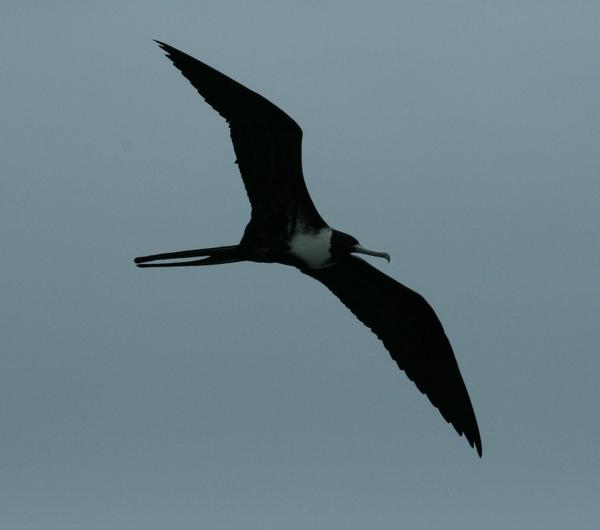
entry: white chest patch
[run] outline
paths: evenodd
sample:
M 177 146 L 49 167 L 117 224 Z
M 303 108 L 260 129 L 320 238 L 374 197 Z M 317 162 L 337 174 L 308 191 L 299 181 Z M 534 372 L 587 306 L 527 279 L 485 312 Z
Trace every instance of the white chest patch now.
M 317 232 L 305 232 L 301 230 L 295 233 L 290 242 L 290 253 L 299 258 L 310 268 L 321 268 L 325 266 L 331 257 L 330 250 L 332 232 L 332 228 L 324 228 Z

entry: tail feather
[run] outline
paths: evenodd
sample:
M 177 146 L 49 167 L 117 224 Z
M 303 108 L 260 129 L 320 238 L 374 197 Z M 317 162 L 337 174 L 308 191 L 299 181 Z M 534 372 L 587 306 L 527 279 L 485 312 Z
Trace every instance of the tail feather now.
M 176 252 L 164 253 L 139 257 L 135 258 L 134 261 L 139 268 L 160 267 L 199 266 L 208 265 L 212 265 L 237 262 L 245 260 L 238 244 L 232 246 L 228 246 L 189 250 Z M 173 262 L 149 263 L 157 261 L 186 258 L 192 258 L 195 257 L 203 257 L 203 259 L 195 260 Z

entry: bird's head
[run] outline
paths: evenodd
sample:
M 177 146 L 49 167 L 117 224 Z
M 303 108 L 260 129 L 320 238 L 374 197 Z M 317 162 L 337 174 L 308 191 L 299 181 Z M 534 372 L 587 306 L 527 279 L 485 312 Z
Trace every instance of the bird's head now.
M 361 246 L 356 238 L 343 232 L 334 229 L 331 237 L 330 252 L 334 261 L 339 258 L 344 257 L 352 253 L 363 254 L 384 258 L 389 262 L 391 257 L 388 253 L 375 251 L 367 249 Z

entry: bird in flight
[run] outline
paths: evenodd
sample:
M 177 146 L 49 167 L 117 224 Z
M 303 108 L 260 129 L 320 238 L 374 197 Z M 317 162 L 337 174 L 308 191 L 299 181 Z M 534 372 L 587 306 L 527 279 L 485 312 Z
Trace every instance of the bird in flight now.
M 390 259 L 389 254 L 364 248 L 353 236 L 332 228 L 325 222 L 313 204 L 303 177 L 301 161 L 302 130 L 292 118 L 265 98 L 202 62 L 160 41 L 156 41 L 176 67 L 187 78 L 209 105 L 227 121 L 239 169 L 251 206 L 251 217 L 239 244 L 227 246 L 164 253 L 134 258 L 138 267 L 171 267 L 212 265 L 245 261 L 276 263 L 292 266 L 323 284 L 362 322 L 380 339 L 396 363 L 440 412 L 481 456 L 482 450 L 480 435 L 473 408 L 450 343 L 436 314 L 422 296 L 384 274 L 356 255 L 361 254 Z

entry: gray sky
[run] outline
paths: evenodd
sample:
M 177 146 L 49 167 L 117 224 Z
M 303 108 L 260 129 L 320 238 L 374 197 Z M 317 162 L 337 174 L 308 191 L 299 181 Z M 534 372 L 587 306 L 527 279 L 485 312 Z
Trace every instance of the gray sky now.
M 0 373 L 0 528 L 13 530 L 228 529 L 467 529 L 598 528 L 599 521 L 600 461 L 598 319 L 600 312 L 600 113 L 600 6 L 593 2 L 148 2 L 3 2 L 0 23 L 0 114 L 1 368 Z M 423 294 L 436 309 L 453 344 L 479 420 L 485 454 L 482 461 L 396 367 L 379 341 L 318 283 L 284 266 L 245 264 L 190 270 L 137 270 L 130 260 L 145 253 L 236 243 L 250 213 L 224 121 L 207 106 L 150 39 L 159 38 L 215 66 L 280 105 L 304 128 L 304 174 L 316 204 L 331 225 L 355 235 L 364 245 L 391 252 L 392 263 L 375 262 L 382 270 Z

